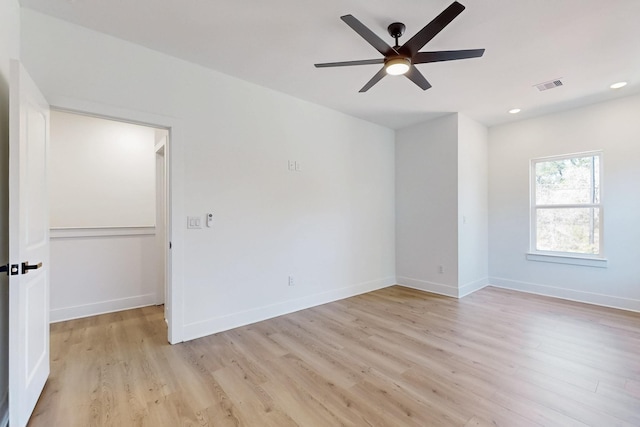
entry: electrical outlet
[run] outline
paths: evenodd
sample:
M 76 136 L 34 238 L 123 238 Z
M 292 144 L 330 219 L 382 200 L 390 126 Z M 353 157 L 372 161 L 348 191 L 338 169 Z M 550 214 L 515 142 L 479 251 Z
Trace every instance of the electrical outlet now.
M 288 286 L 295 286 L 294 276 L 293 275 L 289 275 L 288 278 Z

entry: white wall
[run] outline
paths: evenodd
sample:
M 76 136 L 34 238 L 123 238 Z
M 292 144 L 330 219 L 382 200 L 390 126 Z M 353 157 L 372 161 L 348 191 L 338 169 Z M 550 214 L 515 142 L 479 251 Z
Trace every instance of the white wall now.
M 172 205 L 190 215 L 214 214 L 214 228 L 185 231 L 186 217 L 181 222 L 184 242 L 174 246 L 173 256 L 184 260 L 182 283 L 184 307 L 184 338 L 191 338 L 395 283 L 394 254 L 394 132 L 387 129 L 119 40 L 22 9 L 23 60 L 52 105 L 65 104 L 70 98 L 180 119 L 181 134 L 170 139 L 184 154 L 184 165 L 172 163 L 172 173 L 183 172 L 184 188 L 172 186 L 173 196 L 179 194 L 185 206 Z M 298 160 L 302 170 L 294 172 L 287 170 L 288 160 Z M 295 277 L 296 286 L 287 286 L 289 274 Z
M 9 262 L 8 243 L 8 151 L 9 129 L 9 62 L 11 58 L 20 59 L 20 18 L 19 5 L 16 0 L 0 0 L 0 264 L 4 265 Z M 8 310 L 8 279 L 6 275 L 0 274 L 0 425 L 6 422 L 8 414 Z
M 50 318 L 53 322 L 153 304 L 163 299 L 158 281 L 161 276 L 155 237 L 155 129 L 131 124 L 53 110 L 51 114 L 50 139 L 50 199 L 51 223 Z
M 488 157 L 488 132 L 486 127 L 459 113 L 455 113 L 398 131 L 396 137 L 396 264 L 398 283 L 427 291 L 457 297 L 461 297 L 487 285 L 488 281 L 487 233 L 488 219 L 488 186 L 487 179 Z
M 428 122 L 400 130 L 396 132 L 396 269 L 398 282 L 404 285 L 452 296 L 458 296 L 458 114 L 451 114 Z M 439 266 L 443 266 L 443 273 L 439 273 Z
M 488 138 L 488 129 L 483 125 L 461 114 L 458 114 L 458 248 L 459 296 L 463 296 L 487 285 L 488 281 Z
M 53 110 L 51 114 L 50 181 L 51 228 L 80 227 L 135 227 L 155 225 L 155 129 L 143 126 Z
M 638 190 L 640 179 L 640 122 L 638 114 L 640 110 L 640 96 L 633 96 L 552 115 L 490 128 L 489 171 L 490 241 L 490 280 L 492 284 L 515 289 L 640 311 L 640 265 L 638 258 L 640 196 Z M 529 163 L 532 158 L 582 152 L 592 150 L 603 150 L 604 249 L 609 268 L 600 268 L 529 261 L 524 258 L 529 248 Z
M 113 229 L 106 233 L 93 229 L 51 230 L 50 305 L 50 321 L 54 322 L 143 306 L 154 305 L 159 298 L 157 281 L 158 275 L 157 250 L 154 230 L 141 229 Z

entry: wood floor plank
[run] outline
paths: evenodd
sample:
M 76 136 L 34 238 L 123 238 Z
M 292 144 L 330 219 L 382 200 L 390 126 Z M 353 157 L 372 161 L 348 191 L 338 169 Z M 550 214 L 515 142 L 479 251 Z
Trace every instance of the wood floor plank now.
M 167 332 L 162 307 L 149 307 L 53 324 L 51 328 L 51 375 L 30 421 L 29 426 L 216 426 L 302 427 L 329 426 L 450 426 L 461 427 L 508 426 L 640 426 L 640 314 L 488 287 L 460 300 L 395 286 L 172 346 L 166 343 Z

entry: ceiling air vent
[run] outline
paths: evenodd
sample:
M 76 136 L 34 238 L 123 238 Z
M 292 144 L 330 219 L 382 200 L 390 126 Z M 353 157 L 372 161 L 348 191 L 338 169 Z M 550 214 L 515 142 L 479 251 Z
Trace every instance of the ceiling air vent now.
M 550 81 L 537 84 L 534 86 L 540 91 L 544 91 L 558 87 L 563 85 L 562 81 L 560 79 L 556 79 Z

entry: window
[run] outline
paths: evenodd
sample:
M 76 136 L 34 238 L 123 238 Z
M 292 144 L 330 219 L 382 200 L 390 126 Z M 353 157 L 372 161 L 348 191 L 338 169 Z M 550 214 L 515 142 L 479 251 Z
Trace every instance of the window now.
M 603 258 L 603 232 L 602 179 L 602 152 L 597 152 L 586 153 L 532 160 L 531 165 L 531 252 L 535 254 L 543 254 L 591 258 Z

